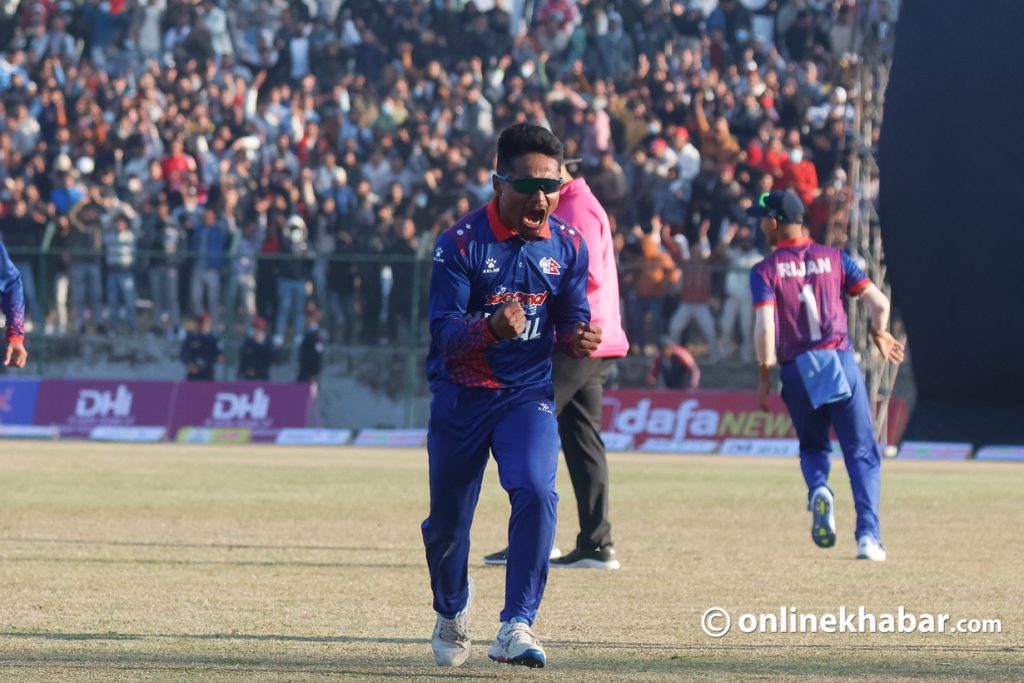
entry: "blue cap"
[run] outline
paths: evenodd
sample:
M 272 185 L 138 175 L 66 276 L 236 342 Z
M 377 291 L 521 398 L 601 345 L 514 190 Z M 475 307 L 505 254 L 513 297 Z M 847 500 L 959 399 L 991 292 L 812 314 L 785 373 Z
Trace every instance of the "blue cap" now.
M 788 191 L 774 190 L 770 192 L 761 194 L 756 203 L 747 210 L 747 215 L 754 217 L 769 217 L 775 219 L 784 224 L 799 223 L 803 222 L 805 210 L 804 205 L 797 195 Z

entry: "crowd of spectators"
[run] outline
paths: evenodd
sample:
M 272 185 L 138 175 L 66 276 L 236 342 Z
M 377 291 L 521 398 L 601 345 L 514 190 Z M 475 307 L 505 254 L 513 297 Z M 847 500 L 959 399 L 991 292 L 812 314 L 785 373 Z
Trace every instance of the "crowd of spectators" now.
M 181 336 L 183 319 L 206 313 L 214 331 L 265 320 L 275 347 L 300 343 L 308 299 L 324 311 L 323 332 L 339 343 L 406 343 L 414 327 L 415 293 L 422 293 L 434 235 L 490 197 L 495 135 L 508 124 L 526 121 L 547 126 L 560 136 L 615 224 L 625 314 L 635 353 L 654 353 L 659 337 L 703 339 L 708 358 L 751 357 L 749 292 L 745 273 L 766 248 L 743 214 L 750 202 L 770 188 L 791 188 L 807 204 L 810 233 L 818 240 L 842 245 L 848 153 L 855 141 L 851 92 L 859 47 L 866 39 L 889 49 L 895 7 L 890 0 L 535 0 L 531 2 L 484 3 L 426 0 L 22 0 L 0 18 L 0 231 L 25 279 L 28 317 L 39 331 L 62 333 L 138 330 Z

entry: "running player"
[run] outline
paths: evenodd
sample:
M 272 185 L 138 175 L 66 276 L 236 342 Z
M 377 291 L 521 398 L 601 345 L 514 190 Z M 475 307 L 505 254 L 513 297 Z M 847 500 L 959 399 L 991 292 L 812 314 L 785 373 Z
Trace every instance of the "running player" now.
M 426 366 L 432 397 L 428 436 L 430 512 L 422 527 L 437 619 L 431 645 L 438 665 L 459 666 L 468 658 L 470 643 L 468 617 L 473 592 L 467 575 L 470 529 L 487 459 L 492 452 L 511 503 L 505 600 L 499 633 L 488 654 L 496 661 L 542 668 L 547 655 L 531 631 L 546 584 L 555 529 L 558 496 L 555 481 L 559 443 L 551 377 L 551 356 L 554 347 L 575 358 L 589 357 L 601 342 L 601 328 L 591 323 L 586 295 L 588 260 L 585 243 L 578 231 L 550 218 L 558 204 L 563 156 L 562 143 L 545 128 L 521 123 L 503 131 L 498 142 L 493 201 L 467 215 L 437 239 L 429 298 L 431 343 Z
M 770 370 L 777 362 L 781 367 L 782 393 L 800 442 L 801 467 L 809 492 L 809 508 L 812 513 L 812 538 L 821 548 L 833 547 L 836 538 L 833 494 L 827 483 L 830 467 L 830 427 L 835 427 L 849 476 L 857 515 L 856 532 L 858 559 L 885 561 L 887 553 L 881 544 L 878 514 L 881 456 L 872 425 L 870 406 L 863 379 L 847 336 L 848 324 L 841 294 L 859 298 L 870 310 L 872 339 L 886 361 L 903 362 L 904 348 L 888 331 L 889 301 L 844 251 L 812 243 L 803 227 L 804 205 L 792 192 L 773 191 L 763 194 L 747 214 L 760 218 L 760 226 L 775 251 L 751 270 L 751 284 L 756 312 L 755 341 L 760 370 L 759 398 L 762 410 L 767 410 L 766 400 L 770 385 Z

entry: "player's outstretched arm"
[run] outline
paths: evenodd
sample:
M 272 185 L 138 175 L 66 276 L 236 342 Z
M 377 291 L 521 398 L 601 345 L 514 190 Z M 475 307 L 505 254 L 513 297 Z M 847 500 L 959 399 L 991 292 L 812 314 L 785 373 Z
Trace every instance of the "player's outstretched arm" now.
M 4 366 L 24 367 L 27 361 L 28 353 L 24 344 L 24 322 L 25 301 L 21 274 L 12 262 L 4 245 L 0 241 L 0 302 L 0 306 L 6 318 L 6 327 L 7 347 L 4 360 Z
M 899 364 L 905 359 L 905 350 L 903 344 L 896 340 L 887 329 L 890 315 L 890 301 L 873 283 L 868 285 L 858 298 L 868 307 L 871 318 L 871 334 L 874 343 L 885 360 Z
M 760 410 L 768 412 L 767 396 L 770 392 L 771 380 L 771 368 L 777 364 L 775 336 L 775 311 L 773 305 L 762 305 L 757 308 L 755 314 L 755 349 L 759 366 L 759 378 L 758 399 Z

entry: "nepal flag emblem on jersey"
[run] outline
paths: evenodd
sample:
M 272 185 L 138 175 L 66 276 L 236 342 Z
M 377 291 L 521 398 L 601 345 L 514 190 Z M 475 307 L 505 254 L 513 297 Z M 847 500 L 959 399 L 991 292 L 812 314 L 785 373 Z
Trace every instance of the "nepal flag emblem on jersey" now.
M 560 275 L 560 270 L 561 266 L 553 259 L 549 257 L 545 257 L 539 261 L 542 272 L 549 275 Z

